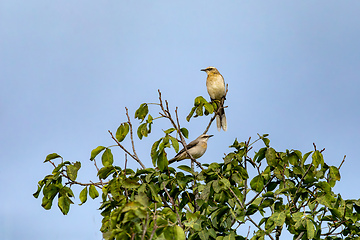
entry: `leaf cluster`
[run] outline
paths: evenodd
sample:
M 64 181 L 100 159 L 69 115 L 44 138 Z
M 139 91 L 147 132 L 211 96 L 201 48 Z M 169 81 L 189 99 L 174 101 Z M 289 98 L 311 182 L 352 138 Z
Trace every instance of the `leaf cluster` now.
M 54 170 L 38 183 L 38 190 L 33 194 L 37 199 L 42 192 L 42 206 L 46 209 L 51 209 L 54 198 L 58 197 L 58 205 L 63 214 L 67 214 L 75 197 L 72 189 L 73 185 L 83 186 L 79 195 L 80 205 L 86 203 L 88 194 L 92 199 L 101 197 L 100 211 L 103 218 L 100 230 L 105 240 L 126 239 L 175 239 L 208 240 L 279 239 L 285 229 L 293 235 L 293 239 L 360 239 L 360 200 L 343 199 L 340 194 L 333 193 L 333 188 L 340 179 L 340 167 L 330 166 L 325 162 L 322 152 L 317 149 L 304 153 L 298 150 L 277 151 L 271 145 L 267 134 L 261 135 L 254 141 L 233 142 L 224 158 L 209 164 L 202 164 L 199 170 L 187 165 L 181 165 L 175 168 L 168 164 L 167 149 L 172 147 L 177 153 L 189 134 L 187 128 L 181 128 L 178 119 L 172 119 L 168 105 L 164 106 L 160 97 L 160 107 L 162 111 L 159 118 L 167 118 L 172 126 L 163 131 L 164 136 L 154 142 L 149 153 L 154 167 L 145 167 L 137 156 L 134 145 L 132 124 L 128 115 L 128 121 L 120 124 L 113 138 L 117 145 L 112 146 L 100 146 L 92 150 L 90 157 L 98 171 L 97 176 L 98 180 L 90 183 L 81 183 L 76 181 L 78 172 L 81 167 L 80 162 L 71 163 L 55 153 L 47 155 L 45 162 L 53 164 Z M 141 104 L 134 117 L 140 120 L 137 134 L 140 140 L 151 132 L 151 126 L 156 118 L 152 118 L 147 104 Z M 197 97 L 188 119 L 195 113 L 200 116 L 212 113 L 216 110 L 216 104 L 209 103 L 201 97 Z M 125 152 L 124 167 L 117 165 L 111 150 L 112 147 L 119 147 Z M 131 169 L 127 167 L 127 155 L 140 164 L 141 169 Z M 129 134 L 132 149 L 127 149 L 121 144 Z M 101 167 L 97 169 L 96 158 L 101 158 Z M 252 225 L 252 232 L 248 231 L 245 223 Z M 262 143 L 255 151 L 253 148 Z M 60 159 L 59 164 L 54 163 Z

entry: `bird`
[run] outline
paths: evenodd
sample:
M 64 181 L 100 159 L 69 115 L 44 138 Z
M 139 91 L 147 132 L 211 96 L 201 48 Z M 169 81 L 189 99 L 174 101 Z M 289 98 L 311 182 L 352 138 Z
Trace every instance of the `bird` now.
M 195 159 L 197 159 L 201 157 L 205 152 L 207 148 L 207 142 L 209 138 L 213 136 L 213 135 L 202 134 L 197 138 L 191 142 L 186 146 L 188 153 Z M 180 161 L 184 159 L 190 159 L 184 147 L 183 149 L 178 152 L 175 157 L 169 160 L 169 164 L 170 164 L 176 161 Z
M 207 73 L 207 77 L 206 84 L 208 93 L 211 99 L 211 101 L 218 100 L 217 104 L 218 110 L 220 107 L 220 112 L 216 115 L 216 119 L 217 127 L 218 131 L 221 131 L 221 127 L 224 131 L 227 131 L 227 123 L 224 109 L 222 103 L 222 98 L 224 98 L 226 93 L 225 86 L 225 82 L 223 77 L 218 70 L 214 67 L 210 67 L 212 66 L 200 70 Z

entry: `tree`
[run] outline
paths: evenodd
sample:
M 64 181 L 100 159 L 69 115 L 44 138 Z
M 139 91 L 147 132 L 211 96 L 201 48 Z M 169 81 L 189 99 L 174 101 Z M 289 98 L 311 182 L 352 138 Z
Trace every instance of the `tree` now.
M 109 130 L 110 135 L 116 144 L 108 147 L 100 146 L 92 150 L 90 159 L 97 169 L 97 181 L 86 183 L 76 181 L 78 172 L 81 167 L 81 162 L 70 163 L 56 153 L 49 154 L 44 161 L 53 165 L 54 170 L 38 183 L 38 188 L 34 195 L 37 199 L 42 192 L 42 208 L 50 209 L 55 198 L 62 213 L 66 215 L 69 211 L 75 195 L 71 186 L 78 185 L 84 187 L 78 195 L 82 205 L 86 202 L 89 195 L 93 200 L 101 195 L 102 200 L 100 208 L 103 216 L 101 230 L 104 239 L 198 239 L 205 240 L 280 239 L 281 234 L 285 229 L 293 235 L 293 239 L 360 239 L 360 200 L 344 200 L 340 194 L 336 194 L 331 190 L 340 179 L 340 169 L 345 157 L 339 167 L 326 165 L 322 154 L 324 150 L 318 150 L 314 143 L 314 149 L 304 154 L 298 150 L 278 151 L 272 148 L 267 134 L 261 135 L 253 142 L 250 138 L 240 143 L 236 138 L 231 146 L 233 151 L 227 154 L 221 161 L 208 164 L 202 164 L 191 157 L 191 167 L 182 164 L 175 169 L 168 164 L 166 149 L 171 148 L 178 152 L 181 144 L 185 148 L 189 130 L 181 127 L 177 109 L 173 118 L 167 100 L 163 101 L 159 90 L 159 117 L 153 118 L 149 111 L 149 104 L 142 103 L 135 113 L 135 118 L 141 120 L 136 132 L 139 139 L 150 136 L 153 123 L 159 118 L 166 118 L 171 125 L 152 146 L 150 155 L 154 167 L 145 166 L 137 154 L 134 142 L 134 129 L 127 107 L 126 112 L 127 121 L 120 124 L 115 135 Z M 207 132 L 219 110 L 216 103 L 210 103 L 200 96 L 195 99 L 194 106 L 187 118 L 188 122 L 193 117 L 214 114 L 203 133 Z M 120 147 L 124 152 L 124 167 L 114 165 L 111 147 Z M 237 230 L 245 226 L 250 223 L 254 228 L 250 236 L 250 230 L 246 236 L 239 235 Z M 128 157 L 136 161 L 141 168 L 134 170 L 127 167 Z M 131 149 L 125 148 L 123 144 L 127 136 L 131 144 Z M 102 168 L 98 168 L 96 160 L 101 153 Z M 254 150 L 256 145 L 264 145 Z

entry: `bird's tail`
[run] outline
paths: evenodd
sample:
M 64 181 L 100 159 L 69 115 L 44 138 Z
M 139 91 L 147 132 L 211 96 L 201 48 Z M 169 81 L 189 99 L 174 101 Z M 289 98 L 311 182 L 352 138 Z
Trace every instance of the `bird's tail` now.
M 219 116 L 218 114 L 216 117 L 216 122 L 218 131 L 221 131 L 221 127 L 224 131 L 227 131 L 227 122 L 225 112 L 224 109 L 220 110 Z

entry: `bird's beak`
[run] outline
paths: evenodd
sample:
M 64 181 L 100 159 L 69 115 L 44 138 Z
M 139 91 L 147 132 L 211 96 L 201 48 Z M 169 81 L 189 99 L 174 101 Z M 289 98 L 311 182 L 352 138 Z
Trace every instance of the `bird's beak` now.
M 206 69 L 201 69 L 201 71 L 205 71 L 206 73 Z
M 213 135 L 209 135 L 209 138 L 215 136 Z

